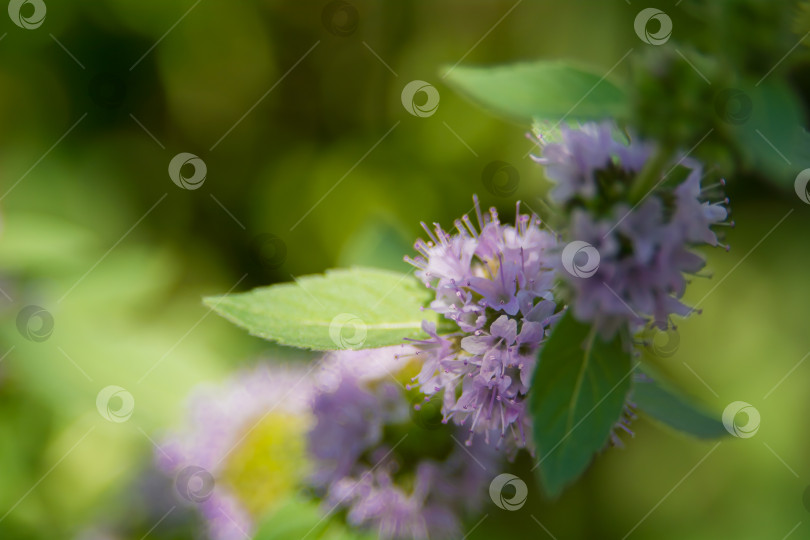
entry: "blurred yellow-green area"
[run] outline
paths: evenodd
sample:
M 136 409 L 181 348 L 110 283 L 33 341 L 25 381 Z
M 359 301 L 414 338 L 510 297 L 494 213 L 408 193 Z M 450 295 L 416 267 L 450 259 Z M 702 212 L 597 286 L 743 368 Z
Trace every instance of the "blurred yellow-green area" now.
M 518 199 L 542 214 L 538 199 L 549 187 L 529 154 L 528 126 L 499 119 L 459 96 L 442 81 L 445 66 L 567 58 L 622 78 L 628 66 L 615 64 L 629 50 L 638 55 L 645 46 L 632 30 L 637 1 L 352 1 L 357 22 L 324 19 L 325 0 L 46 1 L 47 15 L 40 27 L 27 29 L 0 16 L 0 312 L 0 539 L 173 539 L 199 537 L 201 526 L 195 508 L 180 504 L 172 485 L 152 464 L 161 435 L 182 422 L 187 394 L 199 383 L 221 381 L 241 367 L 292 354 L 242 333 L 201 305 L 202 296 L 248 289 L 337 266 L 364 265 L 403 270 L 421 221 L 449 223 L 470 209 L 473 192 L 509 218 Z M 733 249 L 707 252 L 712 279 L 695 279 L 685 299 L 704 312 L 679 323 L 680 347 L 667 364 L 672 375 L 715 412 L 736 400 L 751 403 L 762 415 L 756 436 L 701 443 L 640 418 L 626 447 L 602 454 L 581 481 L 556 501 L 546 500 L 532 478 L 530 458 L 522 456 L 509 470 L 529 482 L 529 498 L 521 511 L 509 512 L 490 504 L 468 523 L 469 539 L 511 538 L 810 538 L 810 433 L 806 416 L 810 407 L 807 317 L 810 207 L 793 194 L 750 174 L 728 179 L 736 228 L 727 235 Z M 441 95 L 437 111 L 426 118 L 408 114 L 401 102 L 402 87 L 415 79 L 431 83 Z M 167 172 L 172 158 L 184 151 L 200 157 L 208 171 L 203 185 L 183 190 Z M 112 385 L 126 389 L 135 399 L 129 419 L 106 419 L 95 403 L 100 390 Z M 505 197 L 488 190 L 481 171 L 496 159 L 513 165 L 520 175 L 517 189 Z M 763 26 L 757 30 L 785 53 L 801 38 L 788 28 Z M 680 39 L 700 29 L 675 27 Z M 660 5 L 674 15 L 680 8 L 673 2 Z M 802 45 L 788 54 L 807 56 Z

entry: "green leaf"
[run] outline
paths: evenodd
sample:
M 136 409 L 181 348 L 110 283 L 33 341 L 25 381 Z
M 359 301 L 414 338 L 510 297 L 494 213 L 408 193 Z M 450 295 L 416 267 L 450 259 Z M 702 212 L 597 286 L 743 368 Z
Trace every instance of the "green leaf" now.
M 549 495 L 556 496 L 570 483 L 582 474 L 594 455 L 604 447 L 615 424 L 620 417 L 631 382 L 630 356 L 624 350 L 618 336 L 609 342 L 603 341 L 591 327 L 576 321 L 570 311 L 562 317 L 541 350 L 531 389 L 530 410 L 533 417 L 533 434 L 537 447 L 541 483 Z
M 646 377 L 642 380 L 638 380 L 634 382 L 631 400 L 637 405 L 638 409 L 647 415 L 675 429 L 700 438 L 716 438 L 728 434 L 721 420 L 719 415 L 713 415 L 694 404 L 684 395 L 667 384 L 658 382 L 652 378 Z
M 557 60 L 536 62 L 492 67 L 469 67 L 461 66 L 447 69 L 446 81 L 472 100 L 497 113 L 520 120 L 543 119 L 555 119 L 583 120 L 619 116 L 626 108 L 627 100 L 622 90 L 602 76 Z
M 255 535 L 253 540 L 300 540 L 305 537 L 309 540 L 371 540 L 372 536 L 352 530 L 333 519 L 320 506 L 317 502 L 297 497 L 287 500 L 262 520 Z
M 726 94 L 718 94 L 718 106 L 722 105 L 723 98 L 728 94 L 729 106 L 743 107 L 742 115 L 747 111 L 750 116 L 744 115 L 739 118 L 740 125 L 733 125 L 732 130 L 743 153 L 763 175 L 768 180 L 784 189 L 793 190 L 795 178 L 798 172 L 810 166 L 810 136 L 802 125 L 805 115 L 798 94 L 777 77 L 763 81 L 759 86 L 746 85 L 740 90 L 726 90 Z
M 320 350 L 376 348 L 401 343 L 404 338 L 426 337 L 421 330 L 422 320 L 436 321 L 435 312 L 420 309 L 430 298 L 430 292 L 413 276 L 381 270 L 362 268 L 330 270 L 324 275 L 303 276 L 294 282 L 258 288 L 250 292 L 207 298 L 203 301 L 222 316 L 256 336 L 275 341 L 283 345 Z

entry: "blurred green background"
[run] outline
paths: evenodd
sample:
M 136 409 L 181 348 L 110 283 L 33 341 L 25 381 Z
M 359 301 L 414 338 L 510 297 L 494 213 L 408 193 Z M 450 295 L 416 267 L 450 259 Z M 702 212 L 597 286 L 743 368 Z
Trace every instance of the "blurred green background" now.
M 644 50 L 631 24 L 641 5 L 623 1 L 351 1 L 358 19 L 324 19 L 326 1 L 228 0 L 174 1 L 76 0 L 47 2 L 47 17 L 41 27 L 27 30 L 0 16 L 0 217 L 0 312 L 0 539 L 191 539 L 200 529 L 194 510 L 181 507 L 154 526 L 177 501 L 170 482 L 153 469 L 154 444 L 163 432 L 181 422 L 185 397 L 196 384 L 221 380 L 240 366 L 286 354 L 240 332 L 204 309 L 200 297 L 280 281 L 332 267 L 360 264 L 407 270 L 401 259 L 419 233 L 419 220 L 448 223 L 470 209 L 473 192 L 508 219 L 518 198 L 542 214 L 536 202 L 549 186 L 528 156 L 527 126 L 503 120 L 477 108 L 443 83 L 441 66 L 567 57 L 606 73 L 631 47 L 630 60 Z M 806 416 L 810 408 L 807 316 L 810 208 L 792 192 L 792 177 L 778 187 L 759 174 L 741 172 L 728 180 L 736 228 L 727 235 L 733 250 L 708 252 L 712 280 L 696 279 L 686 298 L 705 312 L 680 324 L 680 348 L 668 362 L 673 374 L 716 412 L 735 400 L 748 401 L 761 412 L 762 424 L 754 438 L 699 443 L 641 419 L 627 448 L 608 451 L 560 501 L 546 501 L 531 479 L 528 457 L 520 458 L 511 470 L 530 483 L 529 502 L 517 513 L 487 505 L 486 518 L 468 538 L 529 537 L 584 538 L 752 538 L 810 538 L 810 438 Z M 703 48 L 709 36 L 722 36 L 724 50 L 741 51 L 736 63 L 769 66 L 789 51 L 792 73 L 774 72 L 801 91 L 808 50 L 787 24 L 799 11 L 791 2 L 716 2 L 740 18 L 715 28 L 690 11 L 700 2 L 653 3 L 673 15 L 678 40 Z M 135 397 L 135 411 L 127 423 L 107 422 L 95 409 L 96 394 L 109 384 L 124 387 Z M 437 113 L 425 118 L 409 115 L 400 102 L 401 88 L 416 78 L 432 83 L 441 94 Z M 179 152 L 195 153 L 207 164 L 207 179 L 198 190 L 182 190 L 169 179 L 167 164 Z M 53 333 L 44 341 L 28 341 L 17 328 L 18 313 L 27 305 L 42 306 L 54 319 Z M 510 163 L 519 173 L 518 189 L 504 197 L 486 190 L 481 171 L 495 159 Z M 740 11 L 738 4 L 763 5 L 770 18 Z M 630 61 L 616 66 L 612 77 L 626 77 Z

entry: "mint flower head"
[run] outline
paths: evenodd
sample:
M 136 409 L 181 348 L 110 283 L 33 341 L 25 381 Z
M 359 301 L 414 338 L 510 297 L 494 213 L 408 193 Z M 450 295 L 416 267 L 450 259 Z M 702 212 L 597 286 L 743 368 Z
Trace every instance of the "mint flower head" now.
M 563 128 L 560 142 L 546 142 L 539 138 L 543 155 L 534 159 L 545 168 L 546 175 L 556 184 L 550 195 L 567 210 L 563 236 L 568 242 L 562 248 L 555 265 L 568 290 L 570 306 L 579 320 L 596 323 L 602 333 L 609 336 L 628 324 L 633 331 L 647 324 L 663 329 L 671 327 L 671 315 L 687 316 L 693 310 L 681 302 L 689 275 L 696 275 L 705 265 L 705 260 L 693 250 L 701 245 L 729 247 L 719 243 L 714 227 L 726 224 L 728 199 L 713 191 L 725 185 L 724 181 L 706 188 L 701 186 L 704 173 L 702 163 L 681 153 L 661 163 L 665 166 L 648 170 L 659 158 L 659 150 L 654 143 L 632 140 L 627 144 L 614 139 L 612 124 L 584 124 L 580 129 Z
M 189 403 L 189 415 L 184 427 L 166 436 L 155 453 L 158 467 L 174 477 L 179 496 L 197 506 L 206 522 L 212 540 L 242 540 L 255 530 L 257 520 L 302 484 L 306 468 L 306 432 L 311 423 L 310 403 L 313 395 L 313 386 L 303 368 L 261 365 L 255 369 L 238 374 L 221 385 L 204 387 L 197 390 Z
M 441 394 L 444 420 L 467 426 L 469 433 L 467 443 L 471 442 L 475 433 L 481 433 L 489 444 L 494 437 L 499 447 L 508 433 L 512 435 L 507 442 L 511 450 L 526 446 L 529 421 L 525 412 L 525 402 L 539 347 L 559 314 L 551 289 L 555 279 L 553 252 L 558 248 L 554 236 L 542 228 L 538 216 L 521 214 L 518 202 L 515 224 L 502 224 L 494 207 L 487 215 L 481 212 L 478 200 L 474 197 L 477 228 L 467 214 L 455 222 L 455 233 L 446 232 L 437 223 L 432 231 L 423 223 L 428 239 L 416 241 L 415 248 L 420 255 L 406 260 L 417 268 L 416 274 L 436 295 L 429 308 L 445 317 L 438 325 L 424 323 L 423 327 L 430 338 L 413 341 L 423 368 L 415 378 L 426 396 Z
M 558 203 L 566 203 L 575 198 L 590 200 L 602 195 L 599 174 L 604 171 L 612 169 L 616 174 L 625 175 L 639 172 L 654 150 L 654 144 L 646 142 L 637 142 L 627 145 L 615 140 L 613 135 L 614 127 L 609 121 L 601 123 L 585 123 L 577 130 L 564 125 L 560 129 L 559 141 L 549 142 L 536 133 L 536 137 L 543 151 L 541 157 L 533 156 L 534 160 L 544 166 L 546 175 L 555 185 L 550 194 L 551 199 Z
M 441 426 L 439 430 L 426 430 L 413 423 L 405 390 L 397 379 L 406 364 L 401 359 L 416 352 L 412 347 L 403 345 L 378 349 L 333 352 L 325 357 L 322 370 L 317 376 L 318 383 L 313 405 L 315 424 L 308 435 L 308 448 L 313 467 L 311 482 L 317 493 L 324 496 L 324 512 L 331 515 L 337 510 L 345 511 L 348 524 L 375 532 L 383 539 L 457 538 L 461 531 L 460 514 L 480 508 L 489 476 L 486 470 L 494 470 L 496 456 L 493 450 L 482 444 L 466 450 L 452 440 L 453 427 Z

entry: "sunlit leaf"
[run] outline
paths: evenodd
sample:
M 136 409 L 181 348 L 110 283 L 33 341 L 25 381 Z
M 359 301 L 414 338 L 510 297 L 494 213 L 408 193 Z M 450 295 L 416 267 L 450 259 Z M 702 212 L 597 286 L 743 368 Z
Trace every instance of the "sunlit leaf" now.
M 225 318 L 246 329 L 253 335 L 290 346 L 320 350 L 376 348 L 401 343 L 404 338 L 424 337 L 421 329 L 422 319 L 435 320 L 435 313 L 421 310 L 429 299 L 431 293 L 417 279 L 409 275 L 374 269 L 355 268 L 328 271 L 325 275 L 304 276 L 293 282 L 258 288 L 250 292 L 206 298 L 204 302 Z

